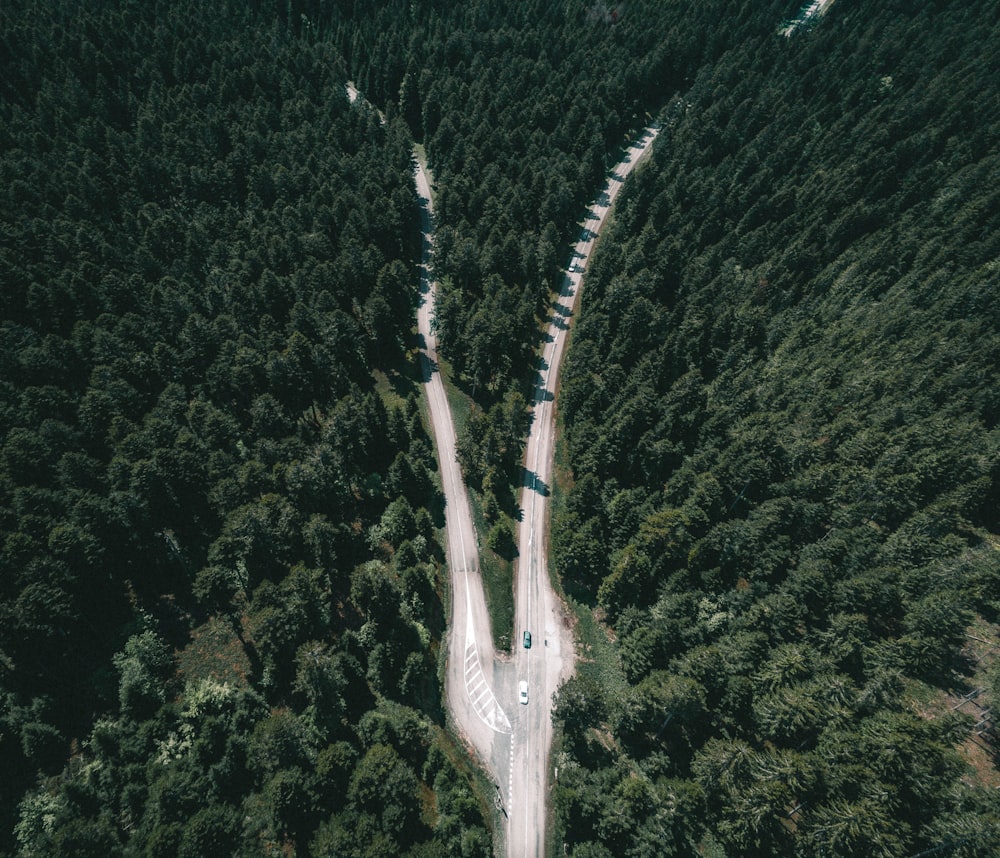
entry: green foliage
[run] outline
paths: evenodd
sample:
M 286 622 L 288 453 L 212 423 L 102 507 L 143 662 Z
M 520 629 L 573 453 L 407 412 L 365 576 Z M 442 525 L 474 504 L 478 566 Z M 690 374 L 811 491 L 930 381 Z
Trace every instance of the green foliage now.
M 515 0 L 498 6 L 478 2 L 462 8 L 442 7 L 422 16 L 401 0 L 393 0 L 367 12 L 339 10 L 336 35 L 360 89 L 393 116 L 398 110 L 409 129 L 423 142 L 436 179 L 435 204 L 438 225 L 434 265 L 442 283 L 436 314 L 441 346 L 459 381 L 486 405 L 500 401 L 510 389 L 530 390 L 524 379 L 549 313 L 549 295 L 559 288 L 559 272 L 583 206 L 599 186 L 613 151 L 646 110 L 656 110 L 701 62 L 710 62 L 738 37 L 722 3 L 704 3 L 680 17 L 656 3 L 646 3 L 612 21 L 607 11 L 588 3 L 544 7 Z
M 166 644 L 150 629 L 140 634 L 132 636 L 126 643 L 124 651 L 114 656 L 113 661 L 120 674 L 119 695 L 120 712 L 124 716 L 141 720 L 153 713 L 165 700 L 164 681 L 173 665 L 171 654 Z
M 197 811 L 186 823 L 181 836 L 177 854 L 181 858 L 194 858 L 208 854 L 224 856 L 237 855 L 241 822 L 237 809 L 223 804 L 214 804 Z
M 584 756 L 590 743 L 589 728 L 598 726 L 606 719 L 607 709 L 603 690 L 597 682 L 584 676 L 574 676 L 562 684 L 553 699 L 553 720 L 562 727 L 563 742 L 579 757 Z
M 519 392 L 509 392 L 501 402 L 494 404 L 486 413 L 474 407 L 468 421 L 459 433 L 456 452 L 465 478 L 473 487 L 482 488 L 484 493 L 495 494 L 499 487 L 496 481 L 498 475 L 506 476 L 507 482 L 513 482 L 521 467 L 524 447 L 524 439 L 528 426 L 527 402 Z
M 270 3 L 202 8 L 185 0 L 166 7 L 15 2 L 0 10 L 4 63 L 0 93 L 0 264 L 0 566 L 0 854 L 200 855 L 303 854 L 333 810 L 343 806 L 354 771 L 365 756 L 357 725 L 386 693 L 416 706 L 409 716 L 426 725 L 442 718 L 434 664 L 443 624 L 431 507 L 436 509 L 430 441 L 420 424 L 410 354 L 420 243 L 409 134 L 398 118 L 384 124 L 346 98 L 347 65 L 337 48 L 342 33 L 317 9 Z M 420 821 L 425 807 L 448 799 L 472 808 L 457 817 L 473 844 L 490 844 L 483 811 L 462 775 L 436 796 L 420 760 L 407 793 L 379 813 L 406 821 L 411 843 L 457 855 L 456 834 Z M 384 562 L 391 584 L 385 605 L 351 571 Z M 416 121 L 421 104 L 410 101 L 406 119 Z
M 492 526 L 487 536 L 487 544 L 490 549 L 502 557 L 509 560 L 516 554 L 516 546 L 513 532 L 509 524 L 505 521 L 501 521 Z
M 297 564 L 277 587 L 268 580 L 263 581 L 255 591 L 249 607 L 246 624 L 255 650 L 263 666 L 262 684 L 270 685 L 291 677 L 294 654 L 303 642 L 324 638 L 329 633 L 331 620 L 329 576 L 322 570 L 311 570 Z
M 411 828 L 417 824 L 419 813 L 419 797 L 417 793 L 417 779 L 414 773 L 390 746 L 376 745 L 369 749 L 356 768 L 348 790 L 348 797 L 360 807 L 379 816 L 383 832 L 398 838 L 397 842 L 406 842 Z
M 968 813 L 997 803 L 968 772 L 954 746 L 969 739 L 969 722 L 917 716 L 905 690 L 913 678 L 950 690 L 968 680 L 962 649 L 974 618 L 998 617 L 984 582 L 995 581 L 998 317 L 982 291 L 996 279 L 998 213 L 989 180 L 1000 166 L 995 106 L 970 117 L 952 96 L 965 88 L 996 95 L 996 85 L 977 57 L 997 31 L 967 2 L 944 10 L 927 3 L 908 11 L 835 6 L 816 29 L 787 39 L 774 35 L 774 9 L 754 9 L 737 26 L 745 37 L 727 55 L 702 65 L 668 112 L 650 162 L 624 189 L 586 281 L 560 396 L 573 485 L 553 527 L 553 555 L 573 594 L 608 618 L 629 687 L 614 710 L 573 720 L 561 706 L 567 783 L 556 793 L 557 818 L 571 854 L 643 854 L 649 836 L 664 855 L 677 848 L 674 832 L 628 818 L 620 827 L 603 823 L 621 771 L 638 769 L 696 783 L 706 800 L 689 824 L 687 854 L 905 856 L 981 848 Z M 637 785 L 636 802 L 655 820 L 666 819 L 673 805 Z
M 473 3 L 423 10 L 401 0 L 377 4 L 125 5 L 103 8 L 15 1 L 2 9 L 0 358 L 0 646 L 0 850 L 36 854 L 490 854 L 482 806 L 424 727 L 441 716 L 433 669 L 441 625 L 431 518 L 430 446 L 414 414 L 381 396 L 372 372 L 405 367 L 419 251 L 409 136 L 420 136 L 436 171 L 438 327 L 445 356 L 482 406 L 459 435 L 459 458 L 494 524 L 508 512 L 507 485 L 519 483 L 528 378 L 567 243 L 623 134 L 674 97 L 649 168 L 626 187 L 589 279 L 560 400 L 576 487 L 553 530 L 556 559 L 575 595 L 603 608 L 614 625 L 630 690 L 568 714 L 556 809 L 570 854 L 917 854 L 944 847 L 961 856 L 996 853 L 996 799 L 965 783 L 952 746 L 966 725 L 917 720 L 901 696 L 907 675 L 947 683 L 969 616 L 997 617 L 997 343 L 996 86 L 988 61 L 996 23 L 970 2 L 876 8 L 840 3 L 812 33 L 774 35 L 788 8 L 772 3 L 741 9 L 711 0 L 678 14 L 671 4 L 626 3 L 616 21 L 595 6 Z M 224 683 L 174 657 L 213 613 L 233 628 L 238 666 Z M 350 106 L 342 88 L 348 71 L 388 117 Z M 380 776 L 393 785 L 389 802 L 371 791 Z M 72 736 L 78 752 L 55 776 Z

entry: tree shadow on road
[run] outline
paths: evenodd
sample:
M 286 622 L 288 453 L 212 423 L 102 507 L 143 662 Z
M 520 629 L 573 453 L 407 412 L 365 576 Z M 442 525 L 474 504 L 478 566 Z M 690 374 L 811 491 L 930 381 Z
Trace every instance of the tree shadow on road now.
M 569 276 L 565 276 L 562 281 L 559 294 L 560 298 L 571 298 L 574 294 L 574 285 L 572 280 Z
M 537 491 L 542 496 L 547 497 L 551 494 L 549 487 L 534 471 L 524 468 L 522 471 L 522 486 L 531 490 Z
M 439 371 L 438 363 L 431 360 L 426 353 L 420 352 L 420 381 L 425 384 L 429 383 L 433 374 Z
M 546 320 L 549 325 L 557 329 L 565 331 L 569 329 L 569 326 L 564 317 L 557 315 L 552 315 Z

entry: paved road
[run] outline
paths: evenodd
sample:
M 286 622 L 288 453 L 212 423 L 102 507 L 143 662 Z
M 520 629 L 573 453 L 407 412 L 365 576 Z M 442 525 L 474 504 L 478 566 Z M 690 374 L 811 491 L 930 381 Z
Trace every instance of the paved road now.
M 509 823 L 507 855 L 511 858 L 545 855 L 545 833 L 548 809 L 548 762 L 552 738 L 552 697 L 562 681 L 569 677 L 573 669 L 573 640 L 560 603 L 551 585 L 547 564 L 548 540 L 548 496 L 551 485 L 555 432 L 555 396 L 558 391 L 558 375 L 579 289 L 599 232 L 624 180 L 656 137 L 659 126 L 647 128 L 612 171 L 604 188 L 589 208 L 551 316 L 533 401 L 533 417 L 525 455 L 525 484 L 519 501 L 523 513 L 518 536 L 519 557 L 516 568 L 516 641 L 513 685 L 524 679 L 529 683 L 529 705 L 518 707 L 513 722 L 513 757 L 508 788 Z M 532 647 L 526 650 L 521 642 L 524 629 L 532 632 Z
M 415 180 L 420 204 L 423 239 L 418 330 L 421 340 L 421 363 L 445 499 L 448 562 L 451 592 L 445 696 L 455 727 L 497 785 L 497 798 L 507 819 L 506 844 L 509 858 L 544 855 L 548 803 L 548 762 L 552 738 L 551 702 L 554 692 L 573 670 L 573 639 L 547 572 L 548 506 L 555 434 L 554 401 L 564 347 L 579 288 L 601 226 L 625 179 L 659 131 L 650 126 L 629 149 L 588 212 L 557 300 L 553 302 L 547 342 L 541 359 L 525 460 L 526 479 L 520 502 L 523 514 L 518 536 L 519 558 L 515 568 L 516 623 L 514 659 L 503 662 L 494 652 L 478 560 L 478 543 L 466 490 L 456 458 L 454 425 L 438 366 L 437 341 L 431 325 L 435 295 L 431 264 L 433 245 L 433 201 L 426 167 L 416 157 Z M 528 681 L 528 705 L 518 703 L 518 683 Z M 523 648 L 523 630 L 532 632 L 533 647 Z M 356 89 L 348 88 L 352 102 L 358 97 Z
M 431 325 L 436 291 L 431 262 L 433 250 L 433 202 L 428 171 L 415 150 L 414 179 L 419 200 L 422 237 L 420 287 L 421 301 L 417 316 L 421 367 L 445 499 L 446 538 L 451 600 L 447 639 L 446 698 L 454 727 L 497 785 L 508 780 L 511 760 L 511 722 L 495 693 L 499 664 L 494 653 L 484 590 L 479 572 L 478 542 L 468 497 L 457 460 L 454 424 L 438 365 L 437 341 Z M 345 88 L 351 104 L 361 101 L 373 110 L 350 81 Z
M 798 29 L 813 19 L 824 15 L 835 0 L 810 0 L 800 11 L 797 17 L 789 22 L 780 32 L 784 36 L 789 37 Z
M 421 361 L 432 427 L 436 445 L 445 501 L 448 564 L 451 582 L 451 608 L 449 621 L 446 698 L 456 726 L 498 784 L 509 770 L 511 723 L 503 705 L 495 697 L 497 661 L 494 656 L 489 620 L 478 562 L 478 544 L 467 493 L 457 462 L 454 425 L 437 362 L 437 341 L 431 325 L 435 291 L 430 265 L 432 246 L 433 214 L 431 193 L 426 168 L 417 160 L 415 179 L 420 202 L 423 243 L 420 290 L 422 303 L 418 311 L 418 331 L 422 340 Z

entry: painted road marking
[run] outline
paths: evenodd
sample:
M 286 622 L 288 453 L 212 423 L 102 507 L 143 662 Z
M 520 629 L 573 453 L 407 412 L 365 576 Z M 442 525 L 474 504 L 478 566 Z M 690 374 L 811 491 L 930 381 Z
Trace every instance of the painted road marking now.
M 511 809 L 513 806 L 513 784 L 514 762 L 514 738 L 511 732 L 510 739 L 509 764 L 508 793 L 508 804 Z
M 470 596 L 467 600 L 466 645 L 464 658 L 466 691 L 477 715 L 494 732 L 512 734 L 512 727 L 504 711 L 496 699 L 483 671 L 476 643 Z

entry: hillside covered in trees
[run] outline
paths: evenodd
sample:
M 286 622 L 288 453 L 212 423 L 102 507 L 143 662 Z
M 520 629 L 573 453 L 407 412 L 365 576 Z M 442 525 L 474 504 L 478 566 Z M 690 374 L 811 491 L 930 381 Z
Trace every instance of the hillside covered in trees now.
M 415 311 L 419 234 L 408 130 L 348 104 L 345 66 L 327 40 L 294 31 L 275 10 L 246 11 L 244 4 L 15 2 L 0 9 L 0 271 L 0 772 L 0 854 L 42 856 L 322 854 L 491 854 L 491 834 L 462 756 L 444 733 L 437 655 L 443 620 L 432 447 L 423 428 L 405 350 Z
M 670 106 L 650 164 L 624 191 L 585 288 L 560 399 L 569 467 L 553 537 L 557 565 L 569 593 L 603 617 L 614 645 L 594 643 L 556 705 L 563 736 L 556 800 L 560 834 L 572 856 L 683 855 L 796 856 L 1000 855 L 997 746 L 979 716 L 1000 701 L 1000 526 L 999 515 L 1000 318 L 996 301 L 1000 256 L 1000 77 L 994 53 L 999 24 L 976 3 L 871 4 L 844 0 L 811 31 L 740 44 L 703 69 Z
M 538 323 L 548 315 L 548 299 L 583 207 L 600 185 L 615 149 L 642 123 L 646 112 L 660 110 L 669 94 L 683 89 L 699 68 L 742 39 L 764 36 L 772 22 L 788 12 L 785 3 L 766 4 L 750 19 L 732 15 L 730 4 L 716 0 L 671 10 L 658 2 L 633 2 L 615 19 L 603 3 L 479 2 L 461 4 L 391 0 L 374 11 L 355 3 L 330 25 L 361 88 L 370 98 L 404 118 L 415 139 L 424 142 L 438 187 L 436 269 L 442 283 L 438 320 L 441 343 L 456 372 L 456 379 L 487 405 L 500 400 L 513 387 L 520 387 L 539 339 Z
M 662 109 L 666 124 L 647 169 L 627 187 L 588 281 L 560 402 L 569 467 L 552 539 L 567 591 L 607 622 L 609 664 L 588 664 L 561 694 L 557 825 L 570 855 L 986 855 L 999 852 L 996 758 L 975 743 L 962 694 L 980 687 L 1000 701 L 995 654 L 975 661 L 962 644 L 998 636 L 997 470 L 998 74 L 996 19 L 971 1 L 874 4 L 840 0 L 815 30 L 778 37 L 796 2 L 566 2 L 176 2 L 12 0 L 0 11 L 0 703 L 0 855 L 490 855 L 489 815 L 443 726 L 437 666 L 442 622 L 440 502 L 409 364 L 419 235 L 410 168 L 411 140 L 423 142 L 437 178 L 441 342 L 458 381 L 483 407 L 462 438 L 465 472 L 478 487 L 520 481 L 517 439 L 541 328 L 578 217 L 626 134 Z M 387 114 L 386 125 L 344 97 L 348 77 Z

